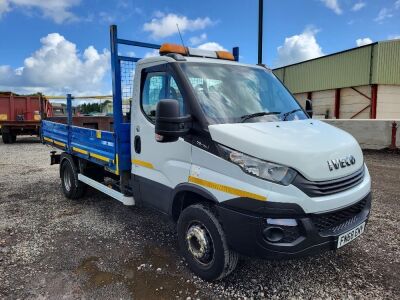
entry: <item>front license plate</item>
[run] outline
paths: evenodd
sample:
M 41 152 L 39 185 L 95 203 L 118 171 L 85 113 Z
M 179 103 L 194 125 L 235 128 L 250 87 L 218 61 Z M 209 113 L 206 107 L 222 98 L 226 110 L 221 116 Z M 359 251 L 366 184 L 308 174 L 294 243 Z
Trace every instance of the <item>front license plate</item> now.
M 365 226 L 365 222 L 363 223 L 351 230 L 339 236 L 338 241 L 337 248 L 339 248 L 347 244 L 352 241 L 358 237 L 364 232 Z

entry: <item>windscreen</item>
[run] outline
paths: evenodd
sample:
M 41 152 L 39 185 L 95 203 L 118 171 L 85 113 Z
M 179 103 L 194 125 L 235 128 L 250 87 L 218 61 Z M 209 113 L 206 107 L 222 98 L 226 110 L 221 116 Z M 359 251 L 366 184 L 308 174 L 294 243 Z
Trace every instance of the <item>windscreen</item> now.
M 184 63 L 181 66 L 193 88 L 203 111 L 210 124 L 249 122 L 287 121 L 305 119 L 307 116 L 293 97 L 276 77 L 269 71 L 264 69 L 251 67 L 230 65 L 226 64 L 201 63 Z

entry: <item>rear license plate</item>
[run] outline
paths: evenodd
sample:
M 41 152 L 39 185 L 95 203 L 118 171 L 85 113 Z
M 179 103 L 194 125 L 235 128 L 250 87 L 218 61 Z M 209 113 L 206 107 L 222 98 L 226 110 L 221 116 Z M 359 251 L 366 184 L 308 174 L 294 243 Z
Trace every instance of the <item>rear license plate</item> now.
M 338 241 L 337 248 L 339 248 L 347 244 L 352 241 L 358 237 L 364 232 L 365 226 L 365 222 L 363 223 L 349 231 L 339 236 Z

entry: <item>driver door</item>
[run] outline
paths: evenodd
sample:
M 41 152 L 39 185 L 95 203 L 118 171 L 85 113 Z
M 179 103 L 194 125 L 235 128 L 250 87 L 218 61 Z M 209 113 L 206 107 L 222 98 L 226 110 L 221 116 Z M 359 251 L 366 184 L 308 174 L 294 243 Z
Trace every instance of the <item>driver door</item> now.
M 185 113 L 186 102 L 182 95 L 181 90 L 177 84 L 171 71 L 168 71 L 168 66 L 165 64 L 141 69 L 140 88 L 140 95 L 137 95 L 138 99 L 134 111 L 132 130 L 133 134 L 132 165 L 132 172 L 139 187 L 141 200 L 144 205 L 152 207 L 168 214 L 171 205 L 172 191 L 179 183 L 187 182 L 191 164 L 191 144 L 185 141 L 181 137 L 178 141 L 169 143 L 160 143 L 155 140 L 155 115 L 157 103 L 163 99 L 174 99 L 179 101 L 181 114 Z

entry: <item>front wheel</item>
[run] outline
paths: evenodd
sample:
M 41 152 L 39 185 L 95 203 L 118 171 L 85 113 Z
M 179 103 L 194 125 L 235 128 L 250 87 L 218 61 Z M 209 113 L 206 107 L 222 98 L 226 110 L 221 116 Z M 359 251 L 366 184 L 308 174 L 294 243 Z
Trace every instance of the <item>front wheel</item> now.
M 236 267 L 238 260 L 238 254 L 229 249 L 222 227 L 215 216 L 208 207 L 200 204 L 195 204 L 185 209 L 181 214 L 178 221 L 178 239 L 181 250 L 192 271 L 204 280 L 211 281 L 221 279 L 230 274 Z
M 69 157 L 62 161 L 60 168 L 60 172 L 62 188 L 64 194 L 67 198 L 72 199 L 76 199 L 81 198 L 85 194 L 87 186 L 83 183 L 78 180 L 78 173 L 75 167 L 74 161 Z

